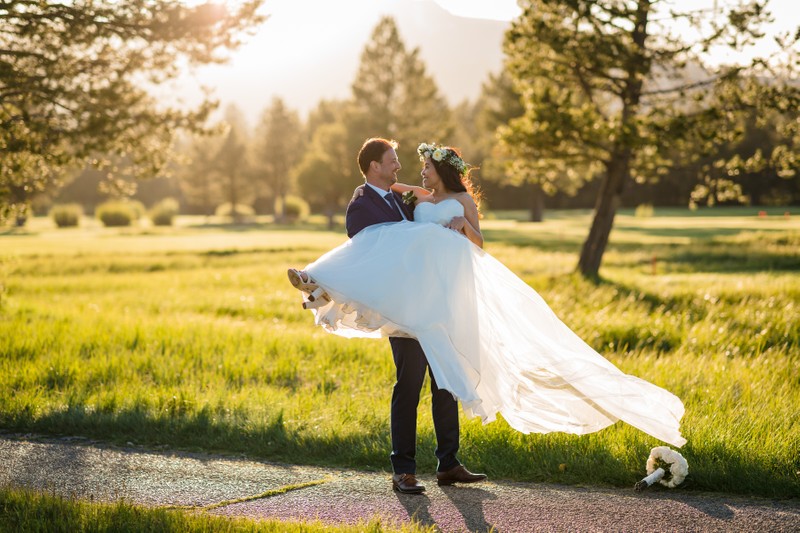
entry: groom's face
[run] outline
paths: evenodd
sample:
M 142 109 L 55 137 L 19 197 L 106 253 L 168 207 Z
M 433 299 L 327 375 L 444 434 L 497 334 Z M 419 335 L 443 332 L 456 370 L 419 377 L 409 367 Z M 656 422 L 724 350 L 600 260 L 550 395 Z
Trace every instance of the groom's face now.
M 393 148 L 391 148 L 383 153 L 380 165 L 380 178 L 389 186 L 397 182 L 397 172 L 402 168 L 399 162 L 396 152 Z

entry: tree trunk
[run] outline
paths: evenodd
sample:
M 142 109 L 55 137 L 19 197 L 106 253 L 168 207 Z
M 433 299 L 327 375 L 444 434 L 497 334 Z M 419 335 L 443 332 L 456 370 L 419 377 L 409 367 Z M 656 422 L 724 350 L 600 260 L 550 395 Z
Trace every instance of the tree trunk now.
M 529 183 L 530 203 L 530 222 L 543 222 L 544 206 L 544 192 L 539 184 L 535 183 Z
M 618 154 L 610 163 L 602 184 L 600 193 L 595 206 L 594 216 L 588 237 L 583 245 L 578 265 L 578 269 L 584 277 L 596 279 L 598 276 L 600 264 L 607 245 L 617 209 L 621 202 L 621 195 L 623 187 L 629 173 L 629 154 Z
M 232 220 L 234 224 L 238 224 L 240 221 L 240 217 L 238 211 L 238 202 L 239 202 L 237 186 L 237 176 L 233 172 L 230 176 L 230 194 L 231 212 Z
M 636 140 L 637 130 L 635 124 L 635 118 L 641 96 L 643 80 L 650 70 L 646 54 L 645 43 L 647 36 L 648 15 L 651 4 L 650 0 L 638 0 L 635 26 L 631 35 L 634 46 L 634 52 L 626 69 L 628 75 L 622 96 L 622 103 L 619 140 L 612 151 L 606 167 L 606 174 L 595 207 L 594 216 L 588 237 L 584 243 L 579 260 L 578 269 L 585 278 L 598 279 L 600 265 L 607 245 L 617 209 L 621 202 L 621 196 L 624 186 L 630 175 L 630 165 Z
M 285 208 L 286 194 L 282 192 L 277 193 L 278 200 L 275 211 L 275 221 L 279 223 L 283 223 L 286 221 Z
M 334 228 L 334 218 L 336 211 L 334 207 L 329 207 L 326 209 L 326 213 L 328 220 L 328 230 L 333 230 Z

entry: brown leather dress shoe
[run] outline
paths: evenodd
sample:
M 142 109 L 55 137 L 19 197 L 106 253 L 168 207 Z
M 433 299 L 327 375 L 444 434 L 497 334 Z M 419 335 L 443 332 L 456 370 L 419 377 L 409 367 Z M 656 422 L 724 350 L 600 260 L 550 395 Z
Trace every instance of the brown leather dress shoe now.
M 393 489 L 406 494 L 419 494 L 425 491 L 425 487 L 417 481 L 414 474 L 396 474 L 392 476 Z
M 486 474 L 477 474 L 469 472 L 462 464 L 449 470 L 442 472 L 437 472 L 437 484 L 440 486 L 452 485 L 454 483 L 473 483 L 483 481 L 487 479 Z

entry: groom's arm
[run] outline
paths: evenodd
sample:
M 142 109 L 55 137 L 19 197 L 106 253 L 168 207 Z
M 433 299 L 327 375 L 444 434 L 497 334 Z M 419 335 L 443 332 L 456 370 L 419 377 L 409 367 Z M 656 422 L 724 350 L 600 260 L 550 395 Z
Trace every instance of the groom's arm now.
M 346 216 L 346 228 L 348 237 L 351 238 L 365 228 L 374 223 L 370 214 L 366 208 L 363 198 L 359 198 L 348 205 Z

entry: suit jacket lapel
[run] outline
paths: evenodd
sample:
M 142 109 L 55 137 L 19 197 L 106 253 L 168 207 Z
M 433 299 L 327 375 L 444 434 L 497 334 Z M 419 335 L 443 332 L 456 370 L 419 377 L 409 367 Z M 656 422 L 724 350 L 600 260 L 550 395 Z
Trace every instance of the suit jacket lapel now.
M 381 196 L 369 186 L 364 186 L 364 193 L 369 196 L 370 200 L 384 213 L 385 213 L 388 218 L 387 222 L 388 221 L 396 221 L 397 215 L 393 209 L 389 206 L 385 199 Z

